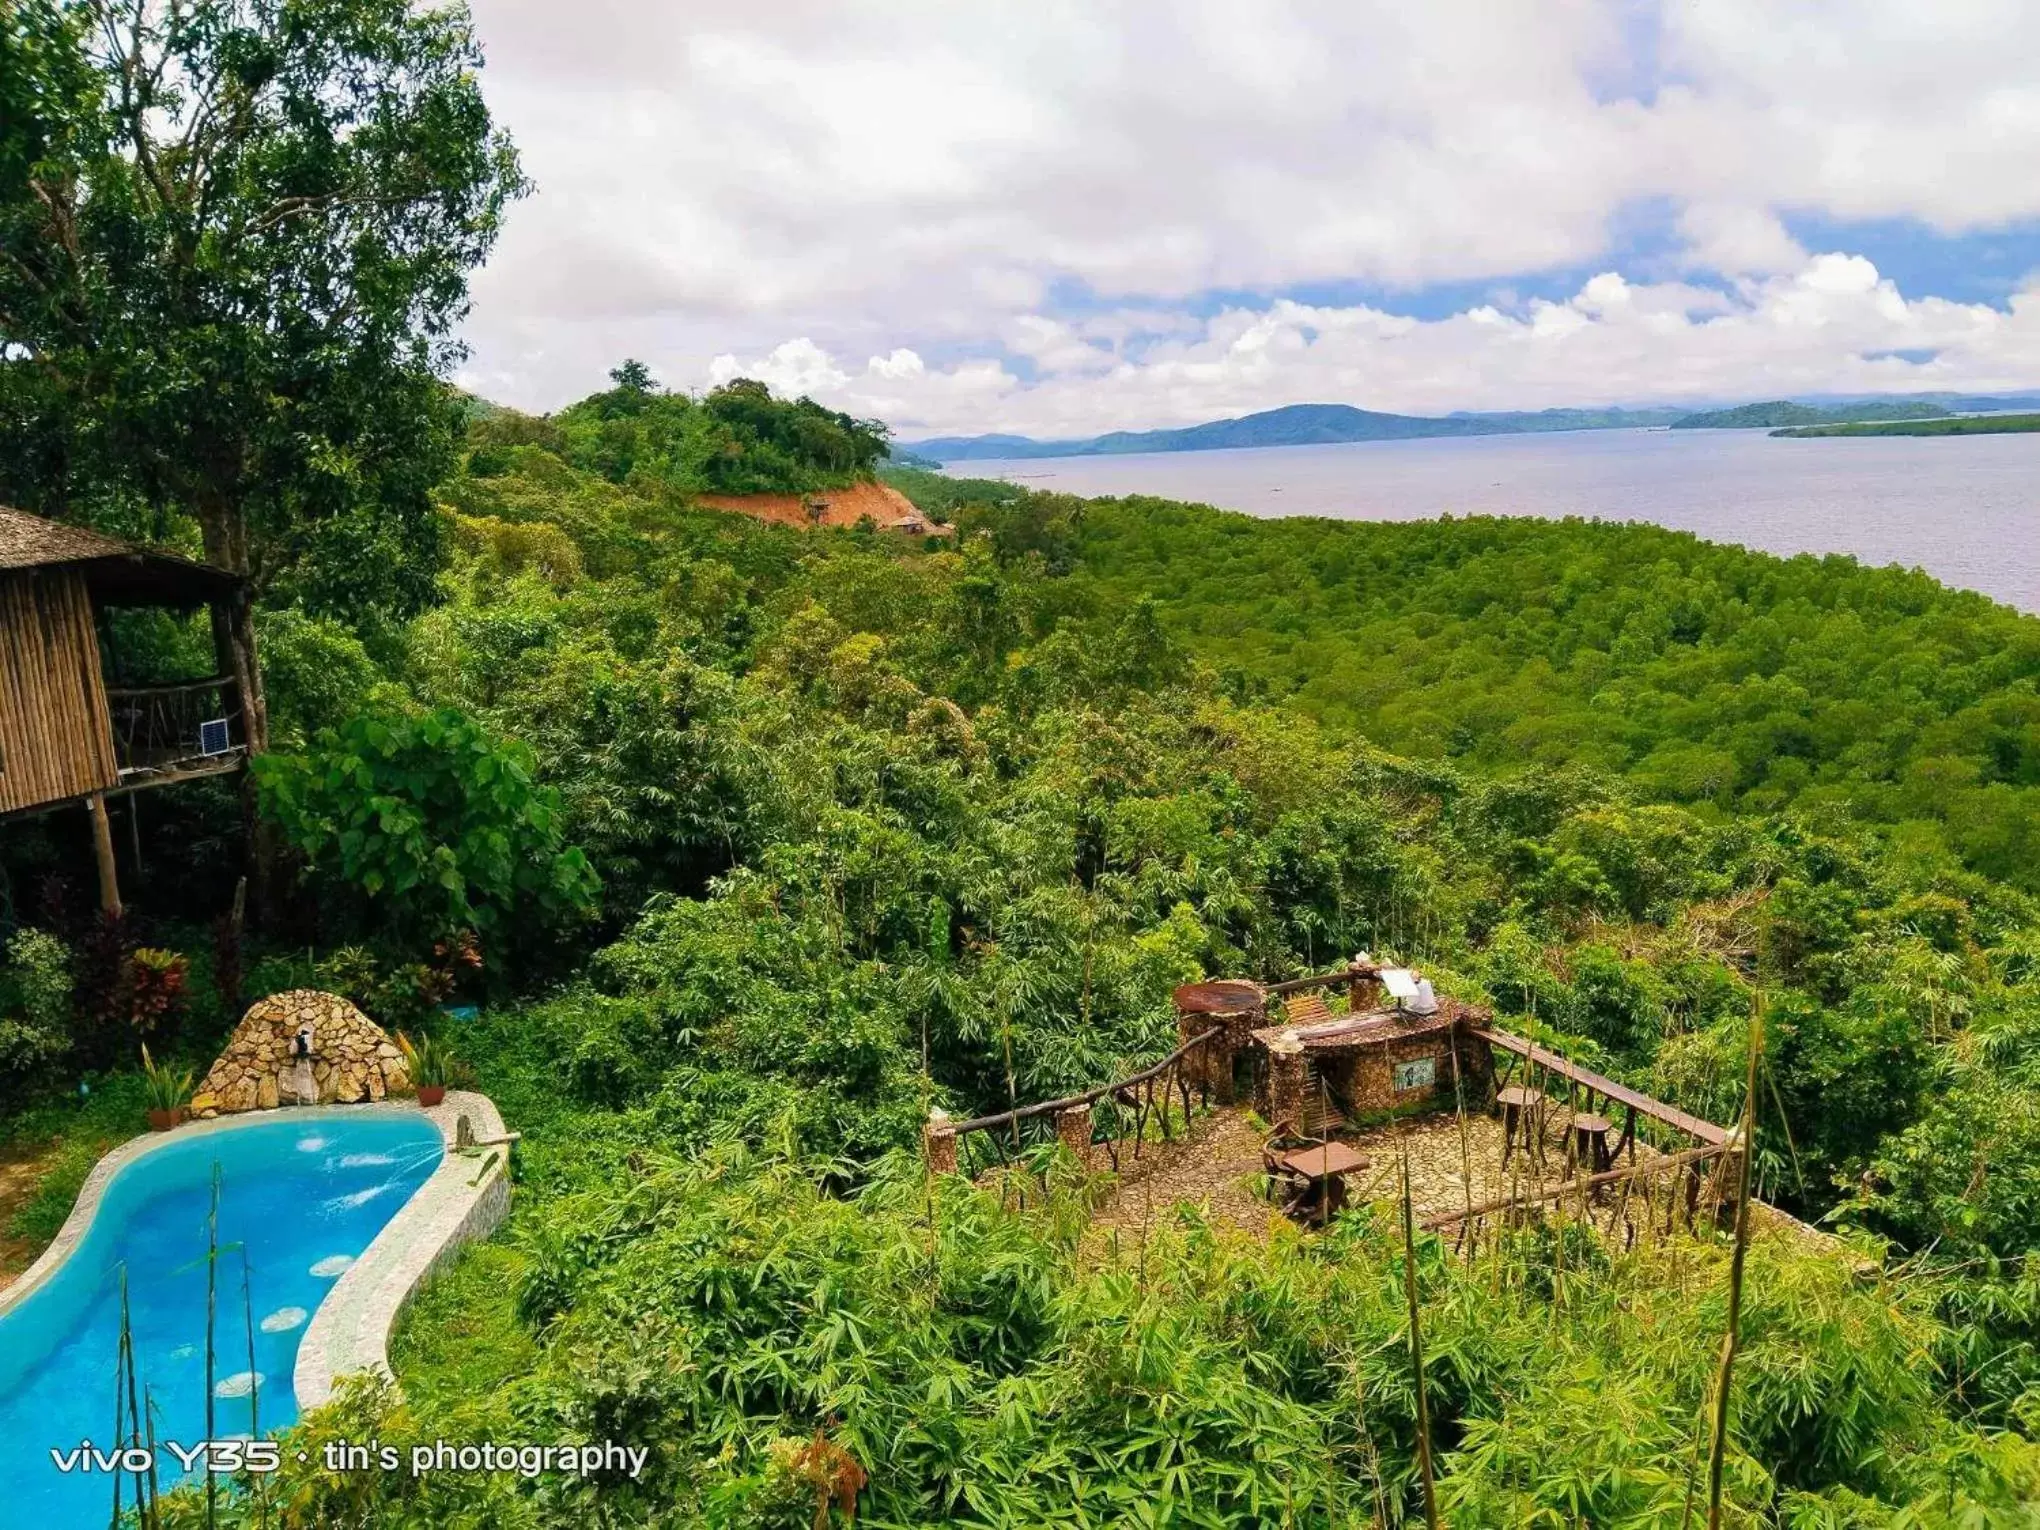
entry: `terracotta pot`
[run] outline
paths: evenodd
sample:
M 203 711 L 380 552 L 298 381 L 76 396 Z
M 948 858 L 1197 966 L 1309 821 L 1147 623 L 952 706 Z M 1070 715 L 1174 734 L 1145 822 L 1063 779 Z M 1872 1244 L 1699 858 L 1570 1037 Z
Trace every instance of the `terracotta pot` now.
M 151 1130 L 164 1133 L 174 1128 L 183 1119 L 184 1111 L 182 1107 L 171 1109 L 149 1109 L 148 1119 Z
M 446 1085 L 419 1085 L 417 1089 L 417 1099 L 421 1107 L 429 1108 L 442 1104 L 446 1091 Z

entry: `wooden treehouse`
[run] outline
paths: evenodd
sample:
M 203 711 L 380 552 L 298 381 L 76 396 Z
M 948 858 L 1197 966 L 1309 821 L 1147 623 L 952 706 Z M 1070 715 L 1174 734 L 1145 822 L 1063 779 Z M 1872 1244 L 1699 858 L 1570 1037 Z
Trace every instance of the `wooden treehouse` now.
M 92 818 L 103 908 L 118 914 L 120 901 L 106 804 L 109 798 L 239 770 L 264 744 L 260 682 L 248 621 L 245 581 L 216 567 L 130 545 L 89 531 L 0 507 L 0 820 L 82 805 Z M 136 686 L 109 685 L 105 613 L 116 608 L 164 608 L 181 612 L 210 611 L 214 641 L 214 673 L 171 683 Z

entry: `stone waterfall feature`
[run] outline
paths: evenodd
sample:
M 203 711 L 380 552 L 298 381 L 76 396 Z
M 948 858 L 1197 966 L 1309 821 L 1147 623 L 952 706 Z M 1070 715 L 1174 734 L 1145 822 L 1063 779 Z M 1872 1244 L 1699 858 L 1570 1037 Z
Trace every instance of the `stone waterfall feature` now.
M 298 990 L 276 994 L 251 1006 L 191 1101 L 192 1114 L 200 1118 L 301 1103 L 292 1084 L 300 1061 L 299 1038 L 302 1032 L 317 1103 L 358 1103 L 412 1091 L 402 1053 L 393 1040 L 347 999 L 318 991 Z

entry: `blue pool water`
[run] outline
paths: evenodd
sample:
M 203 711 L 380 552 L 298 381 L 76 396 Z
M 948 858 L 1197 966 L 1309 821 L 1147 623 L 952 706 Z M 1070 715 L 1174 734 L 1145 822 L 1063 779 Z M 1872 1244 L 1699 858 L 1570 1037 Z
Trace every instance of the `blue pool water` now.
M 112 1500 L 112 1479 L 98 1472 L 63 1473 L 52 1464 L 50 1447 L 69 1450 L 87 1438 L 105 1449 L 113 1432 L 120 1270 L 126 1267 L 138 1382 L 153 1403 L 157 1438 L 187 1445 L 205 1438 L 206 1220 L 214 1165 L 220 1168 L 219 1261 L 214 1438 L 276 1431 L 297 1419 L 292 1374 L 305 1326 L 336 1279 L 440 1163 L 444 1151 L 439 1129 L 420 1115 L 296 1110 L 224 1130 L 175 1137 L 123 1168 L 111 1181 L 86 1237 L 49 1281 L 0 1318 L 0 1520 L 50 1530 L 105 1525 Z M 252 1378 L 242 1288 L 244 1250 L 256 1329 Z M 178 1476 L 174 1462 L 164 1459 L 163 1485 Z

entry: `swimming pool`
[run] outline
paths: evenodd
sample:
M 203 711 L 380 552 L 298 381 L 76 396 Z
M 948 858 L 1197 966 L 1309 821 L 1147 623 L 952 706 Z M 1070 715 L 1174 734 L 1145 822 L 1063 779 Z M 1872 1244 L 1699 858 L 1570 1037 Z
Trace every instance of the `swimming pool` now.
M 106 1523 L 113 1481 L 100 1470 L 59 1471 L 50 1450 L 72 1451 L 85 1439 L 108 1449 L 114 1418 L 120 1270 L 126 1267 L 137 1378 L 153 1404 L 156 1438 L 189 1445 L 205 1438 L 206 1222 L 215 1163 L 221 1178 L 213 1438 L 275 1432 L 298 1417 L 292 1379 L 300 1339 L 326 1292 L 442 1161 L 445 1149 L 439 1128 L 420 1113 L 297 1110 L 165 1138 L 113 1174 L 84 1239 L 42 1285 L 0 1315 L 0 1484 L 4 1484 L 7 1522 L 60 1530 Z M 255 1328 L 252 1369 L 242 1289 L 244 1253 Z M 174 1460 L 163 1457 L 158 1472 L 164 1487 L 179 1476 Z

